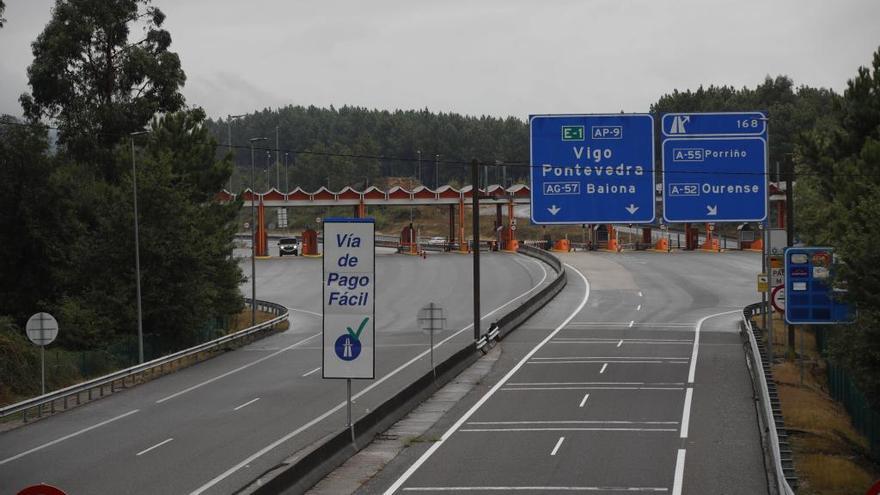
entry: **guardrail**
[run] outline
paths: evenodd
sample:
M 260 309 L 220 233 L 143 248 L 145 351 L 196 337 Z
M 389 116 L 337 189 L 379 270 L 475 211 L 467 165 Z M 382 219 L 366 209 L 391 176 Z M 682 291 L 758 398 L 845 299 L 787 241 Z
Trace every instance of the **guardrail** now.
M 160 376 L 183 365 L 193 364 L 208 358 L 207 353 L 212 353 L 228 346 L 247 343 L 256 339 L 258 335 L 269 332 L 287 319 L 289 312 L 287 308 L 275 303 L 257 300 L 257 309 L 275 315 L 275 317 L 262 323 L 196 346 L 90 380 L 0 408 L 0 419 L 21 413 L 23 421 L 28 422 L 28 411 L 35 410 L 37 418 L 47 414 L 51 415 L 69 408 L 71 399 L 75 400 L 74 407 L 85 401 L 94 401 L 96 390 L 99 398 L 105 396 L 105 391 L 109 386 L 109 393 L 115 392 L 119 383 L 123 389 L 129 386 L 125 381 L 130 380 L 132 386 L 138 383 L 138 377 L 143 381 Z M 245 298 L 246 304 L 250 306 L 250 299 Z M 82 394 L 87 394 L 87 399 L 83 399 Z
M 351 431 L 347 428 L 327 437 L 323 441 L 313 445 L 308 451 L 296 454 L 296 460 L 279 469 L 266 473 L 237 493 L 253 495 L 284 493 L 303 493 L 355 454 L 360 449 L 352 446 L 352 429 L 356 445 L 361 447 L 367 445 L 378 435 L 385 431 L 431 395 L 456 377 L 459 373 L 478 360 L 484 354 L 478 351 L 481 342 L 484 349 L 489 341 L 499 340 L 539 310 L 567 284 L 566 273 L 559 259 L 542 250 L 521 245 L 519 252 L 548 263 L 557 273 L 555 280 L 530 297 L 520 306 L 490 325 L 488 332 L 479 339 L 476 347 L 470 343 L 408 385 L 402 390 L 360 418 L 355 420 Z
M 762 424 L 762 435 L 767 443 L 765 450 L 769 457 L 769 465 L 768 473 L 770 480 L 770 487 L 774 494 L 785 495 L 795 495 L 791 483 L 797 484 L 797 478 L 794 471 L 791 458 L 791 453 L 786 440 L 783 444 L 780 440 L 780 433 L 787 439 L 780 411 L 774 411 L 774 402 L 771 398 L 769 383 L 773 383 L 771 364 L 767 362 L 766 355 L 759 345 L 754 329 L 753 317 L 765 311 L 761 302 L 744 307 L 741 325 L 742 332 L 748 341 L 747 349 L 748 361 L 753 383 L 760 406 L 759 418 Z M 775 393 L 775 382 L 773 386 Z

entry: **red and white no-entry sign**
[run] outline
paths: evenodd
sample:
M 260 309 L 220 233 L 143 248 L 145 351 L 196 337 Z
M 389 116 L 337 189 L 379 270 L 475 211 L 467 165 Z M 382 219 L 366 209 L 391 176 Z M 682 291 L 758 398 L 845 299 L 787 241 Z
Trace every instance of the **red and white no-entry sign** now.
M 59 489 L 50 485 L 42 484 L 27 487 L 20 491 L 17 495 L 66 495 L 66 493 Z
M 785 294 L 784 285 L 780 285 L 773 288 L 771 292 L 771 303 L 776 310 L 781 313 L 785 313 Z

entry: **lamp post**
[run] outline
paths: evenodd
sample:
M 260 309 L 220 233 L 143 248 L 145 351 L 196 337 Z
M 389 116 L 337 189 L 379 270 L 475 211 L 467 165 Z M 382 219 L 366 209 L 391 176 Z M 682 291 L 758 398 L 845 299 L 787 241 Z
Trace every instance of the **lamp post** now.
M 228 113 L 227 117 L 228 145 L 228 149 L 229 153 L 232 153 L 232 147 L 231 126 L 232 120 L 235 119 L 241 118 L 245 116 L 244 114 L 240 115 L 229 115 Z M 232 173 L 229 179 L 229 192 L 232 193 L 233 191 L 232 186 Z M 233 158 L 233 164 L 235 161 Z
M 285 155 L 285 193 L 289 193 L 289 175 L 288 156 L 288 152 L 285 152 L 284 157 Z
M 266 187 L 267 191 L 271 188 L 270 175 L 270 168 L 271 152 L 267 150 L 266 153 L 266 171 L 267 185 Z
M 146 134 L 150 131 L 138 131 L 129 134 L 131 147 L 133 191 L 134 225 L 135 250 L 136 280 L 138 347 L 139 364 L 144 363 L 143 333 L 142 310 L 140 274 L 139 249 L 139 235 L 138 214 L 137 191 L 136 164 L 135 160 L 134 137 Z
M 418 164 L 417 175 L 416 173 L 419 182 L 421 183 L 421 179 L 422 157 L 422 152 L 419 150 L 417 150 L 418 160 Z
M 435 174 L 434 189 L 436 190 L 439 186 L 439 163 L 441 155 L 439 154 L 438 153 L 435 157 Z
M 251 200 L 252 219 L 251 226 L 252 240 L 251 273 L 251 326 L 256 326 L 256 308 L 255 277 L 255 259 L 256 231 L 255 227 L 256 221 L 255 190 L 254 191 L 255 177 L 255 166 L 254 143 L 261 141 L 267 141 L 266 137 L 249 138 L 251 150 Z

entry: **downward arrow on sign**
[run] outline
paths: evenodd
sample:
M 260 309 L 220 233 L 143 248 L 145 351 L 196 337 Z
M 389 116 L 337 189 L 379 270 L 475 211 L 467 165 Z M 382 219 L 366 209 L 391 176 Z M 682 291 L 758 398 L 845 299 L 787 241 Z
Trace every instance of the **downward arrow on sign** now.
M 558 208 L 555 204 L 548 208 L 547 208 L 550 213 L 555 216 L 561 209 L 562 208 Z
M 635 212 L 639 209 L 639 207 L 634 205 L 635 204 L 630 204 L 629 206 L 625 208 L 631 215 L 636 213 Z
M 717 214 L 717 205 L 715 206 L 706 205 L 708 210 L 707 216 L 716 216 Z

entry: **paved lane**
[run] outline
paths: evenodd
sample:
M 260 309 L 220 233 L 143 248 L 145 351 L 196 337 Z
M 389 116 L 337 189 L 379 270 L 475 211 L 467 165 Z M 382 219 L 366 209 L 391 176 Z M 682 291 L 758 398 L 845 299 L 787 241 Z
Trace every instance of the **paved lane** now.
M 746 253 L 607 254 L 581 253 L 561 256 L 569 265 L 569 285 L 560 296 L 502 344 L 504 354 L 482 388 L 478 387 L 460 406 L 424 437 L 440 437 L 440 441 L 408 449 L 360 491 L 364 493 L 485 493 L 489 492 L 544 493 L 552 492 L 705 494 L 716 493 L 753 495 L 767 492 L 757 419 L 745 359 L 737 332 L 738 310 L 754 300 L 754 274 L 760 268 L 760 257 Z
M 345 383 L 320 379 L 320 289 L 321 263 L 320 259 L 288 258 L 258 261 L 257 297 L 279 302 L 293 309 L 291 329 L 188 369 L 51 418 L 0 435 L 0 487 L 20 487 L 39 482 L 55 484 L 73 493 L 231 493 L 303 448 L 344 427 Z M 396 255 L 377 256 L 377 380 L 355 382 L 355 415 L 375 407 L 428 369 L 428 337 L 417 328 L 415 317 L 419 307 L 431 300 L 449 308 L 449 329 L 436 338 L 449 341 L 436 350 L 439 360 L 470 342 L 471 259 L 465 255 L 445 254 L 420 258 Z M 510 307 L 533 288 L 550 280 L 549 268 L 519 255 L 493 254 L 484 257 L 484 314 Z

